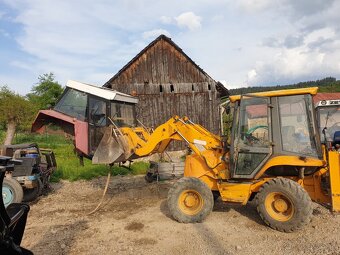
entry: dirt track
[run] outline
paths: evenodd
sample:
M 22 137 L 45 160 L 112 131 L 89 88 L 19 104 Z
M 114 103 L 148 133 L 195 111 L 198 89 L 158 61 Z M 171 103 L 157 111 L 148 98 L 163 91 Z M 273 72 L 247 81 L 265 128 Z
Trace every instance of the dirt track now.
M 166 203 L 166 195 L 171 182 L 165 182 L 146 184 L 142 176 L 133 177 L 115 177 L 111 182 L 106 199 L 105 206 L 92 216 L 85 215 L 96 207 L 105 184 L 105 177 L 91 181 L 63 182 L 53 185 L 54 191 L 47 196 L 42 197 L 32 205 L 22 245 L 30 249 L 36 254 L 169 254 L 173 255 L 182 254 L 311 254 L 340 254 L 340 215 L 332 215 L 327 209 L 315 204 L 312 221 L 309 225 L 299 232 L 287 234 L 274 231 L 263 224 L 256 211 L 254 205 L 250 204 L 244 207 L 225 204 L 218 200 L 211 215 L 203 223 L 191 224 L 180 224 L 170 218 Z

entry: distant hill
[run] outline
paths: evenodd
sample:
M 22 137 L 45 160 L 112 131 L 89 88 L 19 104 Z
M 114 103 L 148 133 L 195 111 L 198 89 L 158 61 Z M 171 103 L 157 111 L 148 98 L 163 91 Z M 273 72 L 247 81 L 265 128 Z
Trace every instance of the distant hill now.
M 234 89 L 230 89 L 229 91 L 231 95 L 235 95 L 251 93 L 257 92 L 268 91 L 276 90 L 289 89 L 297 88 L 314 87 L 319 87 L 319 92 L 340 92 L 340 80 L 336 80 L 336 78 L 332 77 L 327 77 L 325 78 L 320 80 L 312 81 L 300 82 L 296 84 L 286 85 L 266 86 L 260 87 L 262 86 L 252 87 L 247 87 Z

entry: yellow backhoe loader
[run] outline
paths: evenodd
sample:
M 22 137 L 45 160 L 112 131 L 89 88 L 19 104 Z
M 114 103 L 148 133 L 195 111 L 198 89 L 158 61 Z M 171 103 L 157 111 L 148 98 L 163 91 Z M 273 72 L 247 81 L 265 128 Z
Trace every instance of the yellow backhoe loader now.
M 317 92 L 317 88 L 307 88 L 257 93 L 239 96 L 231 96 L 226 108 L 231 116 L 232 122 L 231 134 L 229 138 L 213 134 L 198 124 L 193 123 L 188 117 L 175 116 L 154 130 L 134 125 L 128 117 L 129 125 L 124 124 L 124 112 L 104 111 L 107 122 L 101 128 L 101 140 L 88 156 L 96 163 L 110 164 L 134 159 L 165 151 L 171 141 L 178 140 L 186 142 L 192 153 L 185 158 L 184 177 L 177 181 L 169 191 L 167 200 L 169 209 L 174 219 L 182 223 L 200 222 L 205 219 L 212 210 L 215 198 L 219 196 L 225 202 L 246 205 L 250 200 L 255 199 L 258 213 L 266 224 L 279 231 L 290 232 L 297 230 L 310 221 L 312 213 L 312 200 L 328 207 L 333 211 L 340 212 L 340 153 L 321 145 L 312 98 Z M 43 123 L 38 117 L 34 125 L 39 128 Z M 65 112 L 60 111 L 63 99 L 55 109 L 60 114 Z M 44 112 L 51 118 L 57 114 Z M 90 98 L 92 92 L 87 92 Z M 90 115 L 91 109 L 86 109 Z M 95 96 L 98 100 L 99 93 Z

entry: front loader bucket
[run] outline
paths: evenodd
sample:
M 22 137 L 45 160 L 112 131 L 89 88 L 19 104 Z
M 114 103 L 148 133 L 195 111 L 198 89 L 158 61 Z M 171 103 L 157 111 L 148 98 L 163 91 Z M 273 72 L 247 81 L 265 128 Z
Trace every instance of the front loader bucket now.
M 92 164 L 110 164 L 114 163 L 123 162 L 127 160 L 132 154 L 127 142 L 123 136 L 119 133 L 114 132 L 114 130 L 112 126 L 106 128 L 103 137 L 96 150 L 92 159 Z

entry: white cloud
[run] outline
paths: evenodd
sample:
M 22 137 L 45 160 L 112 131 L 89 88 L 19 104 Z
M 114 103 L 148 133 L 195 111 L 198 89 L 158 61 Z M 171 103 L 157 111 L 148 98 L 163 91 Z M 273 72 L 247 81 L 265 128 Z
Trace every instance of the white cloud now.
M 291 49 L 282 49 L 279 54 L 275 55 L 272 59 L 265 62 L 258 62 L 255 66 L 255 68 L 250 71 L 249 70 L 247 83 L 251 85 L 272 85 L 281 84 L 304 80 L 308 80 L 325 77 L 330 75 L 339 74 L 339 65 L 332 65 L 334 59 L 330 62 L 330 58 L 340 58 L 340 50 L 338 50 L 329 54 L 322 53 L 318 51 L 307 52 L 307 46 L 304 47 Z
M 16 67 L 26 70 L 32 71 L 32 70 L 34 67 L 35 66 L 29 63 L 16 60 L 14 60 L 10 62 L 10 65 Z
M 237 3 L 238 7 L 243 10 L 247 12 L 252 13 L 262 11 L 267 9 L 271 7 L 276 4 L 277 1 L 273 0 L 238 0 Z
M 170 37 L 170 33 L 167 30 L 163 29 L 155 29 L 153 30 L 148 31 L 144 32 L 143 33 L 143 38 L 145 39 L 149 39 L 153 40 L 154 39 L 160 35 L 163 34 L 169 37 Z
M 42 0 L 29 1 L 19 0 L 3 0 L 4 9 L 0 11 L 0 18 L 7 18 L 0 28 L 11 35 L 1 44 L 0 74 L 1 82 L 8 83 L 16 79 L 10 79 L 10 72 L 18 76 L 22 74 L 26 81 L 36 80 L 39 74 L 53 71 L 60 83 L 65 84 L 67 79 L 75 79 L 100 85 L 113 75 L 156 37 L 160 34 L 171 35 L 173 41 L 215 80 L 226 80 L 227 88 L 243 86 L 247 84 L 256 85 L 281 84 L 308 79 L 321 78 L 332 75 L 340 79 L 340 16 L 337 12 L 340 8 L 340 1 L 327 0 L 324 5 L 322 0 L 316 0 L 309 4 L 309 0 L 296 1 L 292 0 L 241 0 L 237 1 L 223 0 L 210 1 L 206 0 L 166 1 L 152 0 L 124 0 L 72 1 L 62 0 L 53 2 Z M 26 86 L 22 91 L 27 92 Z
M 162 16 L 161 15 L 160 20 L 163 24 L 172 24 L 173 22 L 173 18 L 171 17 L 166 16 Z
M 218 14 L 214 16 L 210 19 L 214 22 L 222 22 L 224 18 L 224 16 L 220 14 Z
M 225 88 L 230 89 L 234 89 L 247 86 L 248 85 L 233 84 L 227 83 L 229 82 L 225 80 L 221 80 L 218 82 L 222 83 Z
M 247 75 L 248 81 L 252 81 L 256 79 L 257 73 L 255 69 L 253 69 L 249 71 Z
M 176 17 L 175 18 L 176 21 L 178 26 L 184 28 L 188 28 L 189 30 L 193 30 L 200 29 L 201 27 L 201 22 L 202 18 L 201 17 L 196 15 L 192 12 L 185 12 Z

